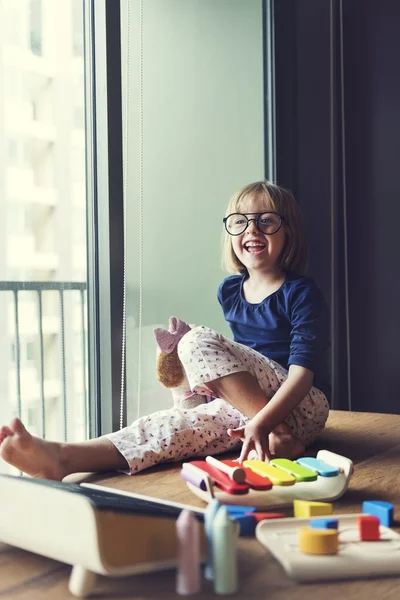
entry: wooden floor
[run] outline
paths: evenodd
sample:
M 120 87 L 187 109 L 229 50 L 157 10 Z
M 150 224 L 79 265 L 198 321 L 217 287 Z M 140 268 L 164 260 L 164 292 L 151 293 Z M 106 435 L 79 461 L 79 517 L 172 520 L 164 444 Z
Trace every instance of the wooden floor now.
M 317 450 L 324 448 L 344 455 L 352 459 L 356 466 L 348 492 L 334 504 L 334 513 L 359 512 L 364 499 L 380 499 L 393 503 L 395 507 L 396 530 L 400 531 L 400 415 L 385 415 L 332 411 L 326 428 L 318 442 L 307 454 L 314 455 Z M 340 600 L 399 599 L 400 577 L 324 584 L 296 584 L 287 578 L 279 564 L 255 539 L 239 538 L 239 565 L 240 597 L 245 598 L 283 600 L 308 600 L 312 596 L 318 599 Z M 0 546 L 0 598 L 34 600 L 38 599 L 61 600 L 72 597 L 68 594 L 67 585 L 70 567 L 29 553 Z M 86 480 L 113 487 L 200 506 L 205 505 L 193 496 L 179 476 L 179 464 L 165 465 L 131 477 L 117 474 L 87 475 Z M 95 597 L 112 600 L 129 598 L 133 599 L 164 600 L 177 597 L 175 593 L 175 574 L 172 570 L 167 572 L 115 579 L 99 577 Z M 193 597 L 200 599 L 215 597 L 211 583 L 203 581 L 202 592 Z M 74 479 L 81 480 L 83 475 Z

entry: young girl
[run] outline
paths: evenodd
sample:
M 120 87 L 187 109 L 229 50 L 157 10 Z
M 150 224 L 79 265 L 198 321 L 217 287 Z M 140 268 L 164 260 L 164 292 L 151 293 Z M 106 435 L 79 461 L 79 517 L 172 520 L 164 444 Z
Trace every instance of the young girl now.
M 233 275 L 224 280 L 218 289 L 218 299 L 234 337 L 234 342 L 207 327 L 195 327 L 179 340 L 178 352 L 193 392 L 216 399 L 188 410 L 177 406 L 140 418 L 130 426 L 106 436 L 81 443 L 55 443 L 31 436 L 18 418 L 0 429 L 0 452 L 3 459 L 32 476 L 58 479 L 75 472 L 122 470 L 134 473 L 163 461 L 182 460 L 241 448 L 239 462 L 251 456 L 267 461 L 271 456 L 293 458 L 302 454 L 324 426 L 329 410 L 327 398 L 329 391 L 328 368 L 328 314 L 321 294 L 313 281 L 303 276 L 306 267 L 307 251 L 299 208 L 290 192 L 266 181 L 246 185 L 230 200 L 224 221 L 224 265 Z

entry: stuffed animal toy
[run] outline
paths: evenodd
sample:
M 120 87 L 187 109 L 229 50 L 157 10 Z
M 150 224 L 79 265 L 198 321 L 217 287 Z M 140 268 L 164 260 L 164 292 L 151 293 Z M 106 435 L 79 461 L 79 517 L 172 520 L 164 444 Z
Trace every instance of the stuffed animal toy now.
M 170 317 L 168 329 L 158 328 L 154 329 L 154 334 L 158 345 L 157 356 L 157 378 L 163 386 L 171 389 L 174 406 L 185 408 L 192 408 L 210 401 L 215 398 L 211 396 L 200 395 L 192 392 L 183 366 L 179 358 L 177 349 L 178 343 L 182 338 L 192 327 L 177 317 Z

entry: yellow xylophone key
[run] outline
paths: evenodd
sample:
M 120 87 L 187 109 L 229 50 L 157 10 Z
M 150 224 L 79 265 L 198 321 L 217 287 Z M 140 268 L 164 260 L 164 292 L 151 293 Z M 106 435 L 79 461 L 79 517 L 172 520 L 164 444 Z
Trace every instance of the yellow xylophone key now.
M 288 486 L 296 484 L 296 478 L 282 470 L 260 460 L 245 460 L 243 463 L 244 466 L 249 468 L 256 473 L 262 476 L 268 477 L 273 484 L 279 486 Z

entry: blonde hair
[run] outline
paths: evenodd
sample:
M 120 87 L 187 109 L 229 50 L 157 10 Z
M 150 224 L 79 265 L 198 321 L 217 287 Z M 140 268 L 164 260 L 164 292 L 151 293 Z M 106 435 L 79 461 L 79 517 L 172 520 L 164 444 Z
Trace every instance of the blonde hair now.
M 278 265 L 286 273 L 304 274 L 307 270 L 308 256 L 307 244 L 304 229 L 302 215 L 298 204 L 289 190 L 264 180 L 249 184 L 238 191 L 229 202 L 225 216 L 237 212 L 243 212 L 247 203 L 255 199 L 262 199 L 266 210 L 278 213 L 284 220 L 283 224 L 286 240 Z M 222 264 L 224 269 L 230 273 L 246 273 L 247 269 L 239 260 L 233 250 L 232 243 L 232 237 L 224 230 L 223 237 Z

